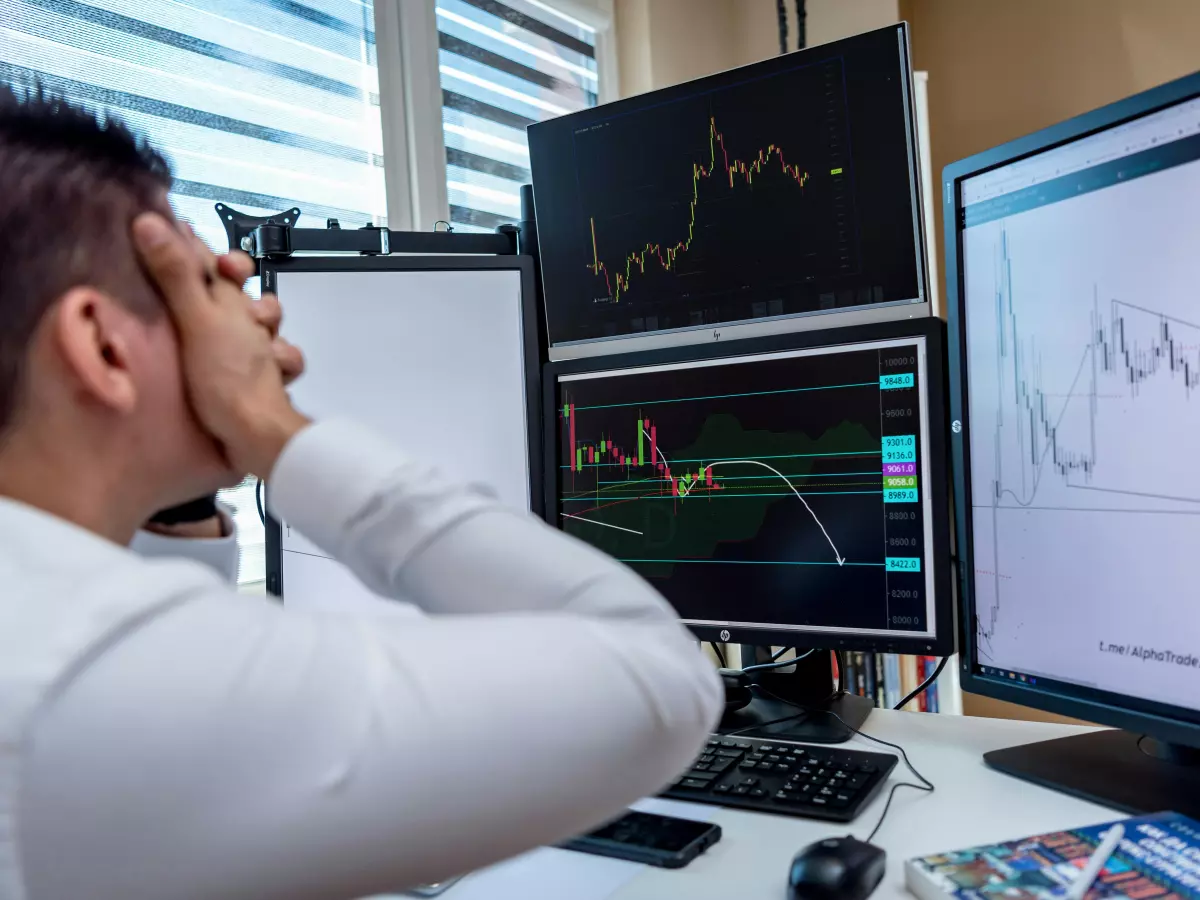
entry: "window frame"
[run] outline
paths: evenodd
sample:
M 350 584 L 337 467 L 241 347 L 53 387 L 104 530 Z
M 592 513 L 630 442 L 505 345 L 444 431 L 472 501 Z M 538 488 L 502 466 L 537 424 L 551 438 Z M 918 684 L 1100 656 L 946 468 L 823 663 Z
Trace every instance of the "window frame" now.
M 449 221 L 445 141 L 442 125 L 442 92 L 438 67 L 438 42 L 435 0 L 374 0 L 377 57 L 385 160 L 384 175 L 389 226 L 396 230 L 431 231 L 437 221 Z M 596 30 L 596 56 L 600 104 L 620 97 L 615 20 L 612 0 L 543 0 Z

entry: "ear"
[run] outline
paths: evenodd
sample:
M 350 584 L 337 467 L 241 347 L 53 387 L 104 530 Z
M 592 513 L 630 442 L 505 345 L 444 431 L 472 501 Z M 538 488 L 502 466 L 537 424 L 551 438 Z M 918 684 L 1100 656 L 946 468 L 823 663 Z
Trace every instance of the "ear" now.
M 110 296 L 94 288 L 84 286 L 70 289 L 60 300 L 52 313 L 51 325 L 54 342 L 65 367 L 74 378 L 78 388 L 93 401 L 122 415 L 130 414 L 137 405 L 137 389 L 130 367 L 131 359 L 128 327 L 133 314 Z

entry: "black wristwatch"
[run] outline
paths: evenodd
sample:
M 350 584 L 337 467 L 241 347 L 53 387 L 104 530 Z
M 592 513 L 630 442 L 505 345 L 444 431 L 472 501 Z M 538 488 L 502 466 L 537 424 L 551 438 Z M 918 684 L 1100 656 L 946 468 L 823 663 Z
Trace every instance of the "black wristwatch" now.
M 163 525 L 174 525 L 198 522 L 217 516 L 216 495 L 214 494 L 160 511 L 150 518 L 150 522 Z

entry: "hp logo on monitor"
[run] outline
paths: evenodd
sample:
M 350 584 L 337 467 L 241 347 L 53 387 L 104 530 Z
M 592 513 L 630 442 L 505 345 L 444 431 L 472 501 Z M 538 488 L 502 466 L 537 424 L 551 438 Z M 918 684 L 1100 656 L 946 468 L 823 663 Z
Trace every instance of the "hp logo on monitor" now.
M 731 636 L 730 632 L 726 629 L 721 629 L 719 636 L 722 642 L 727 642 L 730 640 Z

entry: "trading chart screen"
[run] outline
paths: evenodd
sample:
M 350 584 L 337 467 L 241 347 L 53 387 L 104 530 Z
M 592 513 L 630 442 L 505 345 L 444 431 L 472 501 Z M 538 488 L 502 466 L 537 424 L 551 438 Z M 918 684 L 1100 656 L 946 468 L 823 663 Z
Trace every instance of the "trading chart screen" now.
M 903 27 L 886 29 L 532 126 L 529 136 L 550 339 L 554 344 L 766 318 L 921 302 L 921 283 L 908 60 Z
M 558 510 L 561 528 L 629 564 L 662 592 L 689 623 L 912 636 L 935 634 L 926 391 L 926 346 L 924 338 L 893 340 L 560 377 L 558 388 Z
M 987 672 L 1026 681 L 1058 681 L 1200 709 L 1200 597 L 1195 562 L 1200 540 L 1200 253 L 1200 100 L 1192 100 L 962 181 L 963 281 L 969 390 L 969 432 L 977 661 Z

